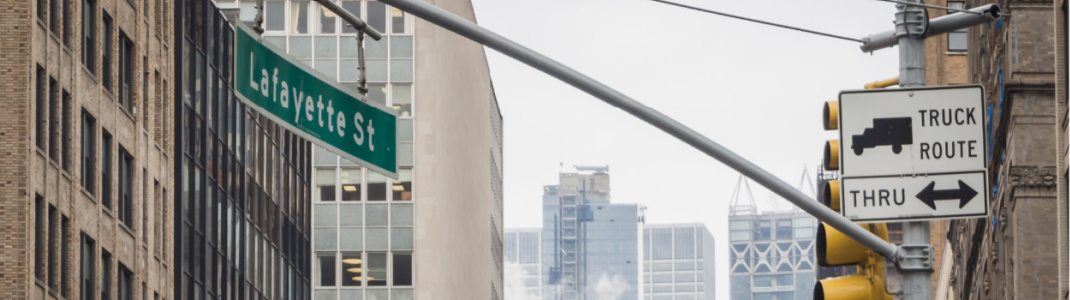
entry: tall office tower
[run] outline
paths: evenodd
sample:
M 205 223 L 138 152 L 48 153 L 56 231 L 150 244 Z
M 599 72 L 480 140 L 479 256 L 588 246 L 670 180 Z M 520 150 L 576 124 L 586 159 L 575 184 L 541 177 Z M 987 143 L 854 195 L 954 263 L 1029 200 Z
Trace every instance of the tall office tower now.
M 174 191 L 172 137 L 169 83 L 174 84 L 171 11 L 154 1 L 43 0 L 3 0 L 3 6 L 0 71 L 0 154 L 0 250 L 0 299 L 91 299 L 172 298 L 174 257 L 167 249 L 173 246 L 170 191 Z
M 715 282 L 715 240 L 705 225 L 697 223 L 689 224 L 653 224 L 645 226 L 643 236 L 643 254 L 644 270 L 643 274 L 644 288 L 644 300 L 698 299 L 716 299 Z
M 397 114 L 397 145 L 398 179 L 391 179 L 316 146 L 305 148 L 312 153 L 312 244 L 305 247 L 314 254 L 306 259 L 311 263 L 313 298 L 318 300 L 335 299 L 503 299 L 502 146 L 502 120 L 490 80 L 489 71 L 482 46 L 377 1 L 337 1 L 339 5 L 384 34 L 382 40 L 364 39 L 369 93 L 363 99 L 393 108 Z M 263 41 L 344 86 L 355 87 L 359 77 L 356 31 L 333 13 L 312 1 L 266 0 L 263 9 Z M 473 21 L 475 16 L 469 1 L 438 1 L 434 5 Z M 241 8 L 241 21 L 253 24 L 256 14 L 256 1 L 225 1 L 226 5 Z
M 730 208 L 729 227 L 730 258 L 729 262 L 730 276 L 730 296 L 734 300 L 769 299 L 812 299 L 815 282 L 815 249 L 814 242 L 817 220 L 808 214 L 800 210 L 764 212 L 759 213 L 753 199 L 741 204 L 739 195 L 741 191 L 738 187 Z
M 310 295 L 310 207 L 311 149 L 310 143 L 286 130 L 244 105 L 234 96 L 232 79 L 234 23 L 210 0 L 176 0 L 174 4 L 176 15 L 175 38 L 176 95 L 181 101 L 176 102 L 174 118 L 180 124 L 174 148 L 177 165 L 173 170 L 181 189 L 176 192 L 175 227 L 175 297 L 179 299 L 308 299 Z
M 610 204 L 608 166 L 600 167 L 577 166 L 574 170 L 560 172 L 558 185 L 545 186 L 543 195 L 542 272 L 545 276 L 543 299 L 596 299 L 606 293 L 615 299 L 637 299 L 642 289 L 639 278 L 641 268 L 638 244 L 643 222 L 640 206 L 636 204 Z
M 543 274 L 541 268 L 541 262 L 540 245 L 542 228 L 525 228 L 521 229 L 505 229 L 505 287 L 505 293 L 509 300 L 538 300 L 542 299 Z

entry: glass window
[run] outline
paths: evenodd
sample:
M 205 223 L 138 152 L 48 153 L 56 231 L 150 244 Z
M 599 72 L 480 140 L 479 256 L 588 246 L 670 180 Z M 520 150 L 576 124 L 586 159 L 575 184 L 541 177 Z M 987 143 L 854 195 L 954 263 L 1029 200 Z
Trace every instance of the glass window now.
M 319 272 L 317 274 L 317 278 L 316 282 L 317 286 L 336 286 L 336 281 L 335 277 L 336 271 L 335 256 L 332 252 L 328 254 L 321 254 L 317 255 Z
M 112 207 L 111 203 L 112 197 L 112 135 L 106 130 L 102 129 L 101 150 L 101 203 L 105 210 L 111 211 Z
M 340 207 L 340 215 L 341 217 L 339 221 L 340 226 L 362 226 L 363 215 L 362 206 L 358 204 L 341 204 Z
M 387 32 L 386 27 L 386 5 L 380 2 L 374 1 L 368 1 L 367 6 L 368 12 L 366 20 L 369 25 L 380 32 Z
M 675 252 L 675 259 L 692 259 L 695 255 L 695 251 L 694 228 L 675 228 L 674 236 Z
M 788 239 L 792 239 L 792 219 L 780 219 L 782 220 L 777 220 L 776 239 L 784 240 Z
M 391 250 L 413 250 L 413 227 L 395 227 L 391 229 Z
M 65 141 L 61 141 L 59 135 L 60 119 L 59 96 L 59 90 L 58 83 L 55 78 L 50 78 L 49 83 L 49 90 L 48 94 L 49 100 L 49 126 L 51 130 L 49 132 L 51 143 L 49 143 L 48 151 L 49 157 L 52 161 L 59 162 L 59 146 Z
M 337 228 L 325 227 L 317 228 L 313 232 L 315 244 L 315 250 L 337 250 Z
M 80 284 L 82 300 L 93 300 L 95 295 L 94 289 L 95 285 L 95 280 L 96 270 L 95 240 L 83 233 L 81 241 L 81 279 Z
M 772 285 L 772 276 L 766 275 L 757 275 L 755 276 L 754 277 L 754 287 L 771 287 Z
M 769 240 L 771 237 L 771 220 L 760 220 L 756 221 L 757 229 L 754 233 L 754 240 Z
M 309 26 L 310 6 L 310 2 L 307 0 L 297 0 L 291 2 L 290 21 L 290 34 L 307 34 Z
M 392 188 L 393 192 L 393 201 L 412 201 L 412 170 L 407 168 L 400 168 L 398 172 L 399 179 L 394 181 Z
M 48 92 L 47 87 L 47 77 L 46 72 L 42 66 L 38 65 L 37 67 L 36 90 L 35 100 L 36 104 L 36 130 L 35 135 L 37 148 L 42 151 L 46 150 L 47 146 L 48 135 L 47 126 L 48 128 L 47 109 L 47 96 Z
M 793 275 L 791 274 L 778 274 L 780 275 L 775 275 L 776 285 L 779 286 L 786 286 L 788 287 L 793 286 Z
M 111 253 L 106 250 L 102 249 L 101 258 L 101 279 L 100 283 L 101 289 L 101 300 L 111 299 L 111 289 L 112 285 L 111 278 L 111 270 L 112 258 Z
M 334 201 L 336 197 L 335 192 L 335 176 L 336 170 L 332 167 L 330 168 L 317 168 L 316 173 L 316 193 L 313 197 L 318 201 Z
M 813 238 L 814 234 L 814 232 L 812 228 L 798 228 L 794 230 L 795 237 L 796 239 Z
M 387 253 L 367 253 L 367 278 L 368 286 L 387 286 Z
M 337 210 L 337 206 L 330 204 L 320 204 L 316 205 L 313 205 L 313 218 L 315 226 L 335 226 L 336 224 L 338 214 Z
M 134 166 L 133 157 L 128 153 L 126 149 L 120 146 L 119 149 L 119 164 L 118 168 L 119 190 L 119 203 L 118 214 L 121 222 L 131 229 L 135 228 L 133 222 L 133 202 L 132 198 L 133 194 Z
M 82 32 L 83 36 L 82 47 L 82 62 L 85 67 L 90 70 L 90 74 L 95 74 L 95 65 L 96 45 L 95 40 L 96 34 L 96 2 L 93 0 L 82 0 Z
M 752 222 L 748 220 L 742 220 L 738 221 L 731 221 L 730 224 L 730 228 L 733 230 L 750 230 Z
M 412 253 L 393 253 L 393 286 L 412 286 Z
M 35 275 L 38 280 L 45 281 L 47 277 L 45 268 L 46 255 L 48 249 L 46 236 L 47 234 L 46 228 L 47 214 L 46 202 L 44 198 L 38 194 L 35 199 L 35 247 Z
M 967 28 L 963 27 L 963 28 L 947 33 L 948 45 L 948 51 L 967 51 Z M 947 1 L 947 7 L 957 9 L 965 9 L 965 2 L 959 1 Z
M 112 18 L 107 12 L 103 12 L 103 17 L 102 40 L 103 38 L 102 55 L 102 83 L 107 91 L 113 91 L 112 80 L 112 41 L 111 43 L 112 35 Z
M 362 282 L 362 276 L 363 272 L 362 267 L 363 263 L 359 252 L 355 252 L 351 253 L 342 253 L 342 286 L 360 286 Z
M 324 6 L 320 6 L 320 11 L 318 12 L 320 21 L 319 32 L 325 34 L 331 34 L 336 32 L 336 27 L 337 19 L 336 15 Z
M 96 162 L 96 136 L 95 119 L 88 111 L 82 110 L 82 154 L 81 165 L 82 169 L 81 180 L 83 188 L 96 196 L 95 184 L 96 174 L 95 168 Z
M 412 34 L 413 20 L 413 16 L 406 12 L 400 10 L 396 8 L 390 8 L 391 12 L 391 19 L 392 33 L 399 34 Z
M 363 233 L 361 227 L 338 227 L 339 233 L 339 246 L 340 250 L 347 251 L 352 250 L 359 251 L 363 249 Z
M 342 201 L 361 201 L 361 168 L 343 168 L 340 173 L 340 177 L 342 189 Z
M 285 2 L 282 0 L 265 0 L 264 21 L 265 30 L 272 31 L 281 31 L 285 29 Z
M 392 107 L 398 111 L 398 117 L 412 117 L 412 88 L 411 84 L 393 84 L 392 89 Z M 407 60 L 405 61 L 410 63 L 412 62 Z
M 388 178 L 378 173 L 369 170 L 367 173 L 368 178 L 367 179 L 367 197 L 368 201 L 385 201 L 387 196 L 387 180 Z
M 360 17 L 362 16 L 361 11 L 361 1 L 343 1 L 339 4 L 346 10 L 355 16 Z M 343 21 L 342 28 L 342 33 L 356 33 L 357 31 L 356 29 L 344 22 Z

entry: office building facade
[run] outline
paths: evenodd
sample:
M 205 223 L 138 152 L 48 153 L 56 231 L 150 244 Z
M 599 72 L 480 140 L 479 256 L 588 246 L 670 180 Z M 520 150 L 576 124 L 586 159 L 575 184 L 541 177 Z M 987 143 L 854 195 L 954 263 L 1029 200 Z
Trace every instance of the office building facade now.
M 0 142 L 4 154 L 0 159 L 0 242 L 0 259 L 5 267 L 0 268 L 0 299 L 134 299 L 172 299 L 174 258 L 168 250 L 173 245 L 169 191 L 175 191 L 171 168 L 175 155 L 170 147 L 174 130 L 166 116 L 171 113 L 168 82 L 173 82 L 170 10 L 158 1 L 111 1 L 77 0 L 8 1 L 2 2 L 4 35 L 0 42 L 2 53 L 0 79 Z
M 694 224 L 660 224 L 646 225 L 643 232 L 643 270 L 644 291 L 643 300 L 704 299 L 713 300 L 716 296 L 715 281 L 716 277 L 715 258 L 715 240 L 704 224 L 692 223 Z
M 364 39 L 369 91 L 365 99 L 397 110 L 397 127 L 398 179 L 392 179 L 362 167 L 317 146 L 307 148 L 312 153 L 311 190 L 312 243 L 308 245 L 313 299 L 499 299 L 503 299 L 502 152 L 502 119 L 490 81 L 488 65 L 481 46 L 377 1 L 338 1 L 341 6 L 384 34 L 382 40 Z M 356 31 L 332 13 L 311 1 L 267 1 L 263 4 L 263 41 L 355 92 L 359 77 Z M 240 8 L 240 20 L 254 27 L 257 1 L 225 1 L 227 7 Z M 443 1 L 432 4 L 473 21 L 474 15 L 469 1 Z
M 542 252 L 542 272 L 544 276 L 543 299 L 596 299 L 598 295 L 609 294 L 624 299 L 638 299 L 642 288 L 639 278 L 641 270 L 639 239 L 643 222 L 641 206 L 634 204 L 616 204 L 610 203 L 608 166 L 602 167 L 581 167 L 560 173 L 559 185 L 544 186 L 543 203 Z
M 816 281 L 815 270 L 816 265 L 814 240 L 816 232 L 817 220 L 803 211 L 791 211 L 758 213 L 752 203 L 748 205 L 733 205 L 729 223 L 730 257 L 729 261 L 730 291 L 732 300 L 771 299 L 812 299 L 814 286 Z
M 179 0 L 174 2 L 176 15 L 175 37 L 176 95 L 174 118 L 180 125 L 174 146 L 177 167 L 172 169 L 181 186 L 175 196 L 178 200 L 175 211 L 175 297 L 179 299 L 310 299 L 310 210 L 311 144 L 244 105 L 234 96 L 232 79 L 234 23 L 210 0 Z
M 540 250 L 542 228 L 523 228 L 521 229 L 505 229 L 505 236 L 505 295 L 510 300 L 542 300 L 543 277 Z

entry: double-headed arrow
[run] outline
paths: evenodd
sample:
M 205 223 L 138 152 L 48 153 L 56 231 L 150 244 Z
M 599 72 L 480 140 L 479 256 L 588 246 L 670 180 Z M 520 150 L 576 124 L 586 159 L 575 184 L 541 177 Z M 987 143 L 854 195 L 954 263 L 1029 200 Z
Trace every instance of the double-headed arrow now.
M 918 194 L 915 196 L 920 200 L 934 210 L 936 210 L 935 201 L 942 200 L 960 200 L 959 208 L 963 208 L 973 197 L 977 195 L 977 192 L 961 180 L 958 180 L 959 189 L 955 190 L 934 190 L 935 181 L 932 182 Z

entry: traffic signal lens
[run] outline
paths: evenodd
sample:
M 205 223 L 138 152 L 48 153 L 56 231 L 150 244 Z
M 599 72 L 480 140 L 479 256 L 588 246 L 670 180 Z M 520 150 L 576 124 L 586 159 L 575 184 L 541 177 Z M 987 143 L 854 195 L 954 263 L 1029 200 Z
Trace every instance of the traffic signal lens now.
M 823 112 L 824 130 L 833 130 L 838 129 L 838 101 L 828 101 L 824 105 Z
M 826 142 L 824 149 L 823 163 L 825 170 L 831 171 L 834 170 L 838 170 L 839 156 L 839 140 L 830 140 Z
M 821 199 L 822 203 L 831 209 L 836 211 L 840 211 L 840 197 L 839 180 L 832 180 L 826 182 L 821 188 Z
M 862 275 L 852 275 L 847 276 L 821 280 L 815 285 L 813 300 L 823 300 L 827 299 L 832 300 L 849 299 L 853 300 L 858 299 L 870 299 L 871 293 L 871 285 L 868 279 Z

